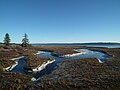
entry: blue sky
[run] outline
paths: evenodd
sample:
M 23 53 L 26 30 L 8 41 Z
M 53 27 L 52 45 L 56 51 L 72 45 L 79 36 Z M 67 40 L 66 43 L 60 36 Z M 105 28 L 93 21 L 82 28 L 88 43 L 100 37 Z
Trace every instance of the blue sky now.
M 13 42 L 20 42 L 23 37 L 24 33 L 27 33 L 31 42 L 59 42 L 102 42 L 100 41 L 107 42 L 120 42 L 120 0 L 0 0 L 0 42 L 2 42 L 4 37 L 5 33 L 9 33 L 11 38 L 12 43 Z

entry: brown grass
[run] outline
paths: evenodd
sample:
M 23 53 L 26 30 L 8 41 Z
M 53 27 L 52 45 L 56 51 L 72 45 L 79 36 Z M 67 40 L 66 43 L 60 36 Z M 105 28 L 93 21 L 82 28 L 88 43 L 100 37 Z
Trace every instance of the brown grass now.
M 41 89 L 46 89 L 48 90 L 50 88 L 56 90 L 69 90 L 67 89 L 74 90 L 72 89 L 77 90 L 120 90 L 120 49 L 116 49 L 98 48 L 90 48 L 90 47 L 87 49 L 98 50 L 102 50 L 100 51 L 105 52 L 112 56 L 112 57 L 107 59 L 105 62 L 106 63 L 99 63 L 97 59 L 80 59 L 72 61 L 68 60 L 61 63 L 59 68 L 57 69 L 51 74 L 41 79 L 39 85 Z M 82 47 L 81 47 L 79 48 L 84 48 Z
M 49 60 L 50 61 L 54 59 L 39 57 L 41 56 L 32 55 L 28 55 L 26 56 L 25 57 L 27 62 L 27 66 L 33 69 L 33 68 L 37 68 L 36 67 L 43 64 L 43 62 L 47 62 Z
M 7 50 L 9 51 L 3 50 L 0 52 L 0 65 L 4 67 L 7 67 L 15 63 L 14 62 L 14 61 L 9 60 L 15 57 L 19 56 L 19 55 L 16 51 L 12 50 Z
M 47 47 L 43 46 L 45 47 L 39 47 L 21 48 L 19 47 L 9 48 L 13 50 L 9 51 L 6 50 L 2 47 L 0 47 L 0 66 L 1 64 L 0 71 L 0 89 L 5 90 L 14 90 L 21 89 L 19 90 L 26 89 L 32 89 L 34 90 L 36 88 L 42 90 L 120 90 L 120 49 L 111 49 L 103 48 L 83 47 Z M 27 64 L 33 68 L 36 67 L 44 62 L 49 59 L 40 57 L 34 55 L 37 51 L 35 50 L 50 50 L 60 54 L 69 54 L 76 53 L 72 50 L 78 48 L 85 48 L 95 50 L 99 50 L 108 54 L 111 55 L 111 58 L 105 59 L 107 60 L 103 63 L 99 63 L 97 59 L 81 59 L 75 60 L 69 61 L 71 60 L 64 61 L 60 64 L 59 68 L 54 71 L 53 72 L 53 73 L 43 77 L 37 84 L 38 86 L 36 87 L 30 80 L 31 77 L 21 74 L 12 73 L 8 72 L 6 73 L 2 71 L 2 68 L 6 66 L 10 65 L 15 62 L 12 62 L 8 60 L 19 55 L 24 55 L 26 56 Z
M 27 66 L 30 65 L 32 69 L 33 68 L 38 67 L 36 66 L 43 64 L 41 63 L 48 61 L 46 60 L 51 60 L 51 59 L 39 57 L 33 54 L 37 53 L 37 51 L 33 48 L 32 47 L 26 48 L 18 47 L 20 46 L 14 47 L 4 47 L 0 46 L 0 90 L 21 90 L 31 88 L 29 89 L 33 88 L 28 86 L 28 85 L 31 81 L 31 78 L 33 77 L 31 77 L 27 75 L 27 76 L 22 74 L 16 73 L 7 72 L 3 71 L 3 68 L 5 68 L 9 66 L 14 64 L 15 62 L 11 60 L 10 59 L 20 56 L 25 56 L 27 62 Z M 33 85 L 34 86 L 32 82 L 30 85 Z
M 8 72 L 10 73 L 6 72 L 4 74 L 3 72 L 1 76 L 0 74 L 0 90 L 23 90 L 23 88 L 25 88 L 26 83 L 30 82 L 31 78 L 30 76 L 22 75 L 23 74 L 12 73 Z
M 59 54 L 70 54 L 77 53 L 77 52 L 73 50 L 78 47 L 63 46 L 35 46 L 37 47 L 33 47 L 37 50 L 49 50 Z

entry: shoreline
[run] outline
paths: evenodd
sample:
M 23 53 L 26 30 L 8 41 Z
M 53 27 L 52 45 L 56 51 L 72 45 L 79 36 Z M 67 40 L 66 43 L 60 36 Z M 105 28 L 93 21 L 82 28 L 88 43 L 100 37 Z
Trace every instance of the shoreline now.
M 4 70 L 2 75 L 3 75 L 0 79 L 6 81 L 12 80 L 12 84 L 16 84 L 21 86 L 23 87 L 25 86 L 29 88 L 35 88 L 34 82 L 35 84 L 37 81 L 37 88 L 40 89 L 53 88 L 57 90 L 58 89 L 74 89 L 78 90 L 77 86 L 78 87 L 82 88 L 84 87 L 89 90 L 90 89 L 98 89 L 104 90 L 107 86 L 107 89 L 112 90 L 118 90 L 115 88 L 120 88 L 120 48 L 105 48 L 87 47 L 62 47 L 58 48 L 60 47 L 55 48 L 54 46 L 54 51 L 58 52 L 56 51 L 62 50 L 60 51 L 62 54 L 71 54 L 67 56 L 69 56 L 73 53 L 71 52 L 69 53 L 69 50 L 64 52 L 64 50 L 71 48 L 70 49 L 70 50 L 79 49 L 83 49 L 98 50 L 102 52 L 104 52 L 111 56 L 111 58 L 106 58 L 105 62 L 101 64 L 100 60 L 96 58 L 80 59 L 63 61 L 57 69 L 51 73 L 42 77 L 37 79 L 33 77 L 30 77 L 26 75 L 25 76 L 22 74 L 16 73 L 10 74 L 13 72 L 6 72 Z M 36 58 L 35 54 L 33 53 L 30 54 L 31 61 L 27 61 L 34 63 L 34 65 L 30 67 L 35 67 L 32 69 L 36 69 L 36 71 L 38 67 L 40 71 L 41 70 L 40 65 L 42 65 L 43 64 L 38 65 L 38 64 L 39 63 L 34 61 L 41 60 L 43 61 L 41 62 L 45 62 L 44 60 Z M 12 61 L 17 61 L 15 60 L 19 58 L 18 56 L 17 58 L 7 59 L 9 63 L 9 60 Z M 8 57 L 5 52 L 5 54 L 3 55 L 6 57 L 10 58 L 10 54 Z M 4 85 L 8 85 L 8 83 L 3 81 Z M 50 49 L 47 50 L 53 50 L 53 48 L 48 47 L 46 47 Z M 47 63 L 44 63 L 42 69 L 46 67 L 44 65 Z M 19 79 L 18 75 L 19 75 L 22 77 Z M 20 83 L 22 82 L 24 82 L 24 85 Z M 48 49 L 43 48 L 42 49 L 46 50 Z M 36 53 L 36 55 L 41 53 L 39 52 L 40 53 Z M 10 52 L 6 52 L 9 54 L 9 53 L 11 54 Z M 17 64 L 15 63 L 13 66 L 14 66 Z M 16 83 L 20 81 L 18 80 L 22 80 L 18 83 Z M 26 77 L 26 80 L 23 78 Z M 3 59 L 1 59 L 1 63 Z M 10 69 L 12 66 L 9 67 L 9 68 Z M 1 86 L 4 87 L 5 89 L 5 86 Z M 4 63 L 7 64 L 7 63 L 8 62 Z M 4 52 L 0 52 L 3 53 L 4 53 Z M 22 53 L 24 53 L 23 51 Z M 74 53 L 73 55 L 75 55 Z M 13 55 L 12 57 L 14 57 Z M 33 57 L 34 55 L 35 57 Z M 33 58 L 31 58 L 32 56 Z M 48 60 L 47 58 L 46 60 Z M 3 62 L 5 62 L 4 60 Z M 10 65 L 12 65 L 11 63 Z M 97 86 L 96 84 L 97 82 Z M 13 86 L 12 88 L 14 88 Z M 29 49 L 28 50 L 29 52 Z M 2 68 L 3 70 L 3 67 Z
M 18 60 L 24 58 L 24 56 L 20 56 L 20 57 L 9 59 L 16 62 L 15 63 L 15 64 L 12 65 L 2 69 L 4 70 L 2 71 L 8 71 L 9 72 L 13 70 L 18 64 Z
M 32 68 L 33 72 L 34 73 L 39 72 L 46 68 L 46 66 L 56 61 L 55 60 L 55 59 L 51 61 L 47 61 L 47 63 L 43 63 L 43 64 L 38 66 L 37 68 L 33 69 Z M 38 81 L 39 79 L 40 78 L 37 79 L 33 77 L 32 76 L 31 81 L 35 82 L 33 81 Z
M 88 53 L 86 52 L 79 52 L 79 50 L 75 49 L 73 50 L 77 52 L 78 53 L 68 54 L 60 56 L 62 57 L 72 57 L 82 55 Z
M 42 65 L 40 65 L 37 67 L 31 70 L 34 72 L 32 73 L 39 72 L 44 69 L 46 68 L 46 66 L 56 61 L 55 60 L 55 59 L 51 61 L 48 60 L 46 63 L 44 61 Z

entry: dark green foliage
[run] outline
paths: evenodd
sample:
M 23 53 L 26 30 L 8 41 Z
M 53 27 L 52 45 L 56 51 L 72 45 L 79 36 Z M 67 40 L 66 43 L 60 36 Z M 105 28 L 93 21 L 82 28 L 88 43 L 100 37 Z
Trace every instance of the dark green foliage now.
M 28 36 L 25 32 L 24 37 L 22 40 L 22 46 L 25 47 L 29 46 L 29 41 Z
M 10 37 L 8 33 L 5 34 L 4 43 L 7 47 L 8 46 L 10 45 Z

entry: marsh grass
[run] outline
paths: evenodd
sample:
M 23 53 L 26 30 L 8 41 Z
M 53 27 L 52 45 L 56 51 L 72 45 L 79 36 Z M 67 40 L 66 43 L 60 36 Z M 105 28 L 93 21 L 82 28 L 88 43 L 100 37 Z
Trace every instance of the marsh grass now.
M 104 48 L 82 47 L 37 47 L 24 48 L 18 47 L 7 48 L 7 49 L 1 46 L 0 49 L 0 89 L 3 90 L 25 90 L 23 89 L 30 90 L 36 90 L 34 89 L 43 90 L 120 90 L 120 49 L 115 49 L 117 48 L 112 49 Z M 106 59 L 104 63 L 99 63 L 97 59 L 86 59 L 68 60 L 64 61 L 60 64 L 59 68 L 52 72 L 52 74 L 47 75 L 41 78 L 39 82 L 35 85 L 30 81 L 31 77 L 22 74 L 7 72 L 4 71 L 1 69 L 14 63 L 12 60 L 11 62 L 10 59 L 18 56 L 24 55 L 27 61 L 27 65 L 30 66 L 32 67 L 30 68 L 34 68 L 39 65 L 48 60 L 51 60 L 48 58 L 44 58 L 33 55 L 38 52 L 36 51 L 39 50 L 50 50 L 60 54 L 69 54 L 76 53 L 72 50 L 77 49 L 81 49 L 79 48 L 83 49 L 85 48 L 95 50 L 99 50 L 102 52 L 109 54 L 111 57 Z

